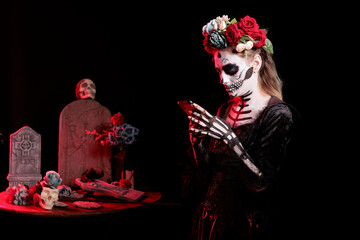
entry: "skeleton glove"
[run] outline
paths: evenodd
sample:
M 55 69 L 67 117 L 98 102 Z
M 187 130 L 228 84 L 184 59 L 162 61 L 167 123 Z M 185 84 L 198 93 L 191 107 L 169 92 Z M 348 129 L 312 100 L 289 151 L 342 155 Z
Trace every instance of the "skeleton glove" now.
M 247 154 L 242 145 L 233 131 L 224 120 L 217 116 L 213 116 L 209 113 L 203 108 L 197 104 L 193 103 L 195 110 L 191 112 L 192 116 L 188 116 L 189 120 L 195 124 L 189 130 L 192 133 L 205 136 L 209 136 L 216 139 L 222 140 L 229 148 L 233 156 L 241 159 L 246 166 L 255 174 L 260 177 L 262 174 L 258 168 L 254 165 Z M 202 128 L 195 128 L 196 125 Z
M 192 116 L 188 116 L 189 120 L 195 123 L 189 130 L 190 132 L 195 133 L 199 135 L 207 135 L 216 139 L 223 140 L 226 145 L 233 144 L 235 139 L 237 140 L 236 136 L 232 130 L 227 124 L 224 120 L 217 116 L 213 116 L 209 113 L 203 108 L 197 104 L 193 103 L 194 108 L 198 111 L 192 111 Z M 196 125 L 202 128 L 195 128 Z

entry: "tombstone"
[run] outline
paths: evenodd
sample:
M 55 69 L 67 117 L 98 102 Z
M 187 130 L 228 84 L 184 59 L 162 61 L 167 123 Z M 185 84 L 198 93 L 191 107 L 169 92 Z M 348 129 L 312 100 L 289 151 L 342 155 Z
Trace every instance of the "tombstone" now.
M 104 175 L 101 179 L 104 181 L 112 181 L 111 152 L 110 148 L 103 146 L 97 141 L 93 135 L 86 134 L 86 130 L 90 131 L 106 125 L 111 126 L 111 115 L 110 111 L 95 100 L 91 99 L 80 99 L 72 102 L 65 107 L 60 114 L 59 125 L 59 137 L 58 160 L 58 171 L 65 185 L 75 186 L 75 179 L 81 177 L 82 173 L 91 168 L 104 171 Z
M 10 188 L 21 184 L 29 186 L 33 186 L 42 179 L 41 172 L 41 135 L 35 132 L 34 130 L 27 126 L 24 126 L 16 132 L 10 135 L 10 141 L 9 164 L 9 173 L 7 177 L 9 184 Z

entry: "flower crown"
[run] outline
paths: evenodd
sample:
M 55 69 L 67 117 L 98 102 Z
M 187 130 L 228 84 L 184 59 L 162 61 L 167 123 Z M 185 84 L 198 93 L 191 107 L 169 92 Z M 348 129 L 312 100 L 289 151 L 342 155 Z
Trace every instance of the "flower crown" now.
M 268 29 L 260 29 L 259 26 L 254 18 L 248 16 L 241 18 L 238 22 L 235 18 L 230 21 L 227 15 L 223 15 L 223 17 L 218 17 L 212 20 L 203 27 L 202 32 L 205 38 L 204 43 L 205 50 L 209 53 L 213 53 L 214 50 L 219 49 L 223 49 L 229 46 L 236 46 L 236 51 L 239 52 L 245 51 L 252 48 L 259 49 L 261 46 L 271 54 L 273 54 L 273 46 L 270 40 L 266 36 Z

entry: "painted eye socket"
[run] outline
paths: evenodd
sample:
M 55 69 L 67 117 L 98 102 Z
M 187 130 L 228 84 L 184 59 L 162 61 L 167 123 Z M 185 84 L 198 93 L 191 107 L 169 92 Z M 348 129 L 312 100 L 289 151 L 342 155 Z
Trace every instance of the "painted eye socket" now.
M 223 65 L 223 69 L 226 74 L 232 76 L 236 74 L 239 70 L 239 67 L 237 65 L 233 64 L 228 64 L 224 66 Z

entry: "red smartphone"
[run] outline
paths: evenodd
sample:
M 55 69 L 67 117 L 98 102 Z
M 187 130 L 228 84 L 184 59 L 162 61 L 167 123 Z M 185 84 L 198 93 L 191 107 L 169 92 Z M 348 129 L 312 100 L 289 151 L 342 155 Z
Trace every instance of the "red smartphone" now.
M 179 107 L 183 109 L 183 110 L 187 115 L 191 115 L 191 110 L 192 112 L 195 108 L 192 105 L 193 102 L 190 100 L 181 100 L 183 101 L 178 101 L 178 103 Z

